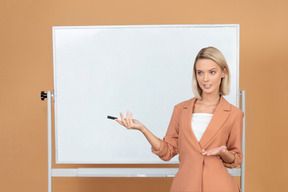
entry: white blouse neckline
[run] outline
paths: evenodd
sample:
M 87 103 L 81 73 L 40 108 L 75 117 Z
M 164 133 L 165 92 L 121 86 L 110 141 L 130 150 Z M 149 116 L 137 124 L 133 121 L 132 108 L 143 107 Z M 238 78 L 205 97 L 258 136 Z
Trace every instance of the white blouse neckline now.
M 192 113 L 192 115 L 204 115 L 213 116 L 213 114 L 209 113 Z

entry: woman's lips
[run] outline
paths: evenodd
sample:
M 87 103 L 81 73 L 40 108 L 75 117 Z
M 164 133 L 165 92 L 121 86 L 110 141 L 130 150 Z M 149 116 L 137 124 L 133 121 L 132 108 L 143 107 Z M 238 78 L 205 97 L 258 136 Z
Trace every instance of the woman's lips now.
M 204 88 L 208 89 L 211 88 L 212 84 L 204 84 Z

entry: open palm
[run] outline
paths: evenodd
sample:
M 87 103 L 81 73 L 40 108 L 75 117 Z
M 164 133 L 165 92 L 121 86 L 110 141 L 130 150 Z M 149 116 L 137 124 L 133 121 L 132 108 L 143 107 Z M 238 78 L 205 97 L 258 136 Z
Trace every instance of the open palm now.
M 224 152 L 226 151 L 226 146 L 222 146 L 218 147 L 211 149 L 207 151 L 203 149 L 202 150 L 202 155 L 208 155 L 206 156 L 215 155 L 219 155 Z
M 124 118 L 122 113 L 120 111 L 121 120 L 117 119 L 115 119 L 118 123 L 124 126 L 128 129 L 133 129 L 140 130 L 145 126 L 137 120 L 136 119 L 132 119 L 132 112 L 130 115 L 128 111 L 127 110 L 126 117 L 127 118 Z

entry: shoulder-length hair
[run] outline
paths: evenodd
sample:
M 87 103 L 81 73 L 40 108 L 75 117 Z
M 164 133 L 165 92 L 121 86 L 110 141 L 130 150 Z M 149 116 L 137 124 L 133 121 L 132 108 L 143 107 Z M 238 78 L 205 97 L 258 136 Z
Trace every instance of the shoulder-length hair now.
M 230 92 L 230 71 L 225 58 L 224 56 L 217 48 L 210 46 L 211 47 L 207 47 L 200 50 L 195 59 L 194 64 L 193 70 L 192 85 L 192 90 L 194 94 L 194 95 L 197 99 L 201 99 L 202 91 L 198 83 L 196 73 L 196 64 L 199 59 L 210 59 L 217 63 L 221 69 L 222 73 L 225 67 L 227 71 L 225 77 L 221 78 L 221 81 L 219 89 L 219 94 L 224 95 L 228 95 Z

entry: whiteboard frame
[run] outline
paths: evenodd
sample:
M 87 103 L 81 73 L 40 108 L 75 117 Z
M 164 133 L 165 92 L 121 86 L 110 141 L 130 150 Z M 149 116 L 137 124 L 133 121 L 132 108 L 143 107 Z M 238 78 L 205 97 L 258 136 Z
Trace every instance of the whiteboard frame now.
M 57 96 L 57 76 L 55 76 L 56 72 L 56 57 L 55 34 L 55 30 L 60 29 L 102 29 L 137 28 L 186 28 L 184 27 L 191 28 L 215 28 L 219 27 L 220 28 L 225 27 L 223 28 L 231 27 L 236 29 L 236 69 L 236 97 L 236 107 L 240 108 L 239 107 L 239 72 L 240 74 L 239 67 L 239 42 L 240 44 L 239 36 L 240 24 L 183 24 L 179 25 L 117 25 L 83 26 L 52 26 L 53 44 L 53 68 L 54 90 L 53 94 L 54 106 L 55 130 L 55 146 L 56 146 L 55 150 L 56 164 L 115 164 L 115 162 L 108 162 L 110 161 L 105 162 L 97 163 L 81 161 L 76 161 L 63 162 L 58 160 L 58 152 L 59 152 L 57 143 L 58 139 L 57 122 L 58 122 L 57 113 L 57 104 L 55 103 L 55 99 Z M 137 162 L 133 163 L 127 162 L 120 162 L 120 161 L 116 164 L 179 164 L 179 161 L 160 162 Z

